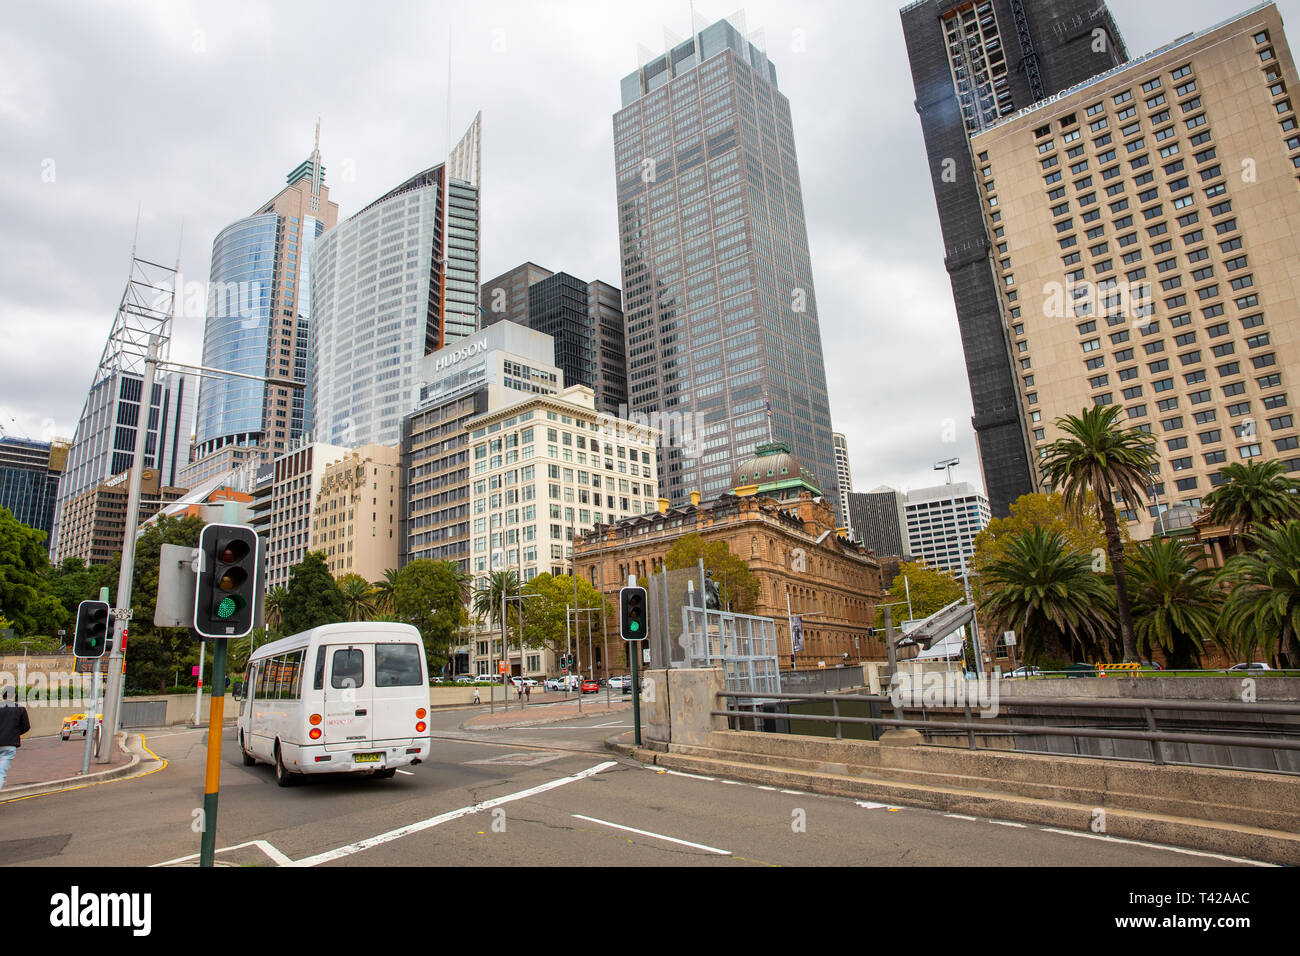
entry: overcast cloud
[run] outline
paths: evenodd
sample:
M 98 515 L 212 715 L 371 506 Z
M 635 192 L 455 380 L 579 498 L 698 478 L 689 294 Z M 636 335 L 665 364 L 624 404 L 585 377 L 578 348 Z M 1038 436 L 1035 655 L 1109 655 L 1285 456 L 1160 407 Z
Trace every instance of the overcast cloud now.
M 186 281 L 206 281 L 213 237 L 278 192 L 288 172 L 309 155 L 318 114 L 327 185 L 345 218 L 408 176 L 441 160 L 477 112 L 483 110 L 483 279 L 527 261 L 621 286 L 616 225 L 611 116 L 619 106 L 619 80 L 638 64 L 638 46 L 662 51 L 665 29 L 688 33 L 688 3 L 539 2 L 456 4 L 417 2 L 156 2 L 9 5 L 0 31 L 0 422 L 6 434 L 36 438 L 71 437 L 124 286 L 138 206 L 141 256 L 172 264 L 184 220 L 181 268 Z M 747 3 L 746 27 L 761 35 L 793 114 L 835 430 L 847 435 L 855 491 L 888 484 L 905 490 L 937 483 L 933 462 L 956 455 L 963 461 L 953 477 L 981 483 L 970 422 L 971 404 L 896 4 L 823 0 Z M 1246 8 L 1208 0 L 1109 0 L 1130 53 L 1136 56 Z M 202 319 L 180 318 L 174 330 L 172 357 L 196 362 L 201 356 Z M 701 0 L 695 10 L 711 22 L 733 11 Z M 1282 0 L 1284 18 L 1300 9 L 1300 0 Z

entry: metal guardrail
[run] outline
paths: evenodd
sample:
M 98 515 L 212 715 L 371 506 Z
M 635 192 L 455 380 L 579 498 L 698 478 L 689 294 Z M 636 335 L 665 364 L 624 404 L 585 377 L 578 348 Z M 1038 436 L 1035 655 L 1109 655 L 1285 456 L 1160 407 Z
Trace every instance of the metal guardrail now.
M 1151 762 L 1160 765 L 1207 767 L 1219 769 L 1257 769 L 1166 759 L 1161 743 L 1300 751 L 1300 726 L 1289 728 L 1299 736 L 1262 737 L 1228 733 L 1192 733 L 1159 729 L 1155 713 L 1159 711 L 1208 712 L 1246 716 L 1266 714 L 1300 717 L 1300 704 L 1273 702 L 1197 701 L 1130 698 L 1124 699 L 1029 698 L 1000 702 L 999 709 L 1010 707 L 1057 708 L 1102 712 L 1107 715 L 1128 711 L 1145 722 L 1145 730 L 1044 724 L 1012 724 L 999 721 L 1002 716 L 973 718 L 973 705 L 962 704 L 965 721 L 927 719 L 924 707 L 895 707 L 890 696 L 866 694 L 755 694 L 719 692 L 724 708 L 712 710 L 710 714 L 734 719 L 738 728 L 742 719 L 752 721 L 755 730 L 778 721 L 799 721 L 835 725 L 835 739 L 841 739 L 844 725 L 911 728 L 943 734 L 965 732 L 968 750 L 983 749 L 1004 752 L 1001 748 L 979 746 L 975 737 L 1049 736 L 1144 741 L 1150 744 Z M 741 699 L 769 702 L 784 700 L 830 703 L 832 715 L 760 712 L 736 709 Z M 839 714 L 840 705 L 851 702 L 893 707 L 897 717 L 854 717 Z M 901 716 L 903 710 L 922 710 L 922 720 L 908 719 Z M 738 701 L 734 708 L 726 706 L 727 699 Z M 1102 756 L 1097 759 L 1128 759 Z M 1079 753 L 1084 757 L 1098 756 Z

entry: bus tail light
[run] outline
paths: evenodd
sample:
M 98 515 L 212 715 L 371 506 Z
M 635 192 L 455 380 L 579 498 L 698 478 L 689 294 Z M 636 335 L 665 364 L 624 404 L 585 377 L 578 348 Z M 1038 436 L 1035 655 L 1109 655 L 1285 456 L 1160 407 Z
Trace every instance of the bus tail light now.
M 417 709 L 416 714 L 417 718 L 423 720 L 426 716 L 427 711 L 423 708 L 419 708 L 421 709 Z
M 313 726 L 318 726 L 322 721 L 322 716 L 319 714 L 312 714 L 309 719 L 310 724 Z
M 422 733 L 426 730 L 426 725 L 423 721 L 419 721 L 416 725 L 416 729 L 417 733 Z
M 319 728 L 313 727 L 309 732 L 309 737 L 313 740 L 317 740 L 321 738 L 322 732 Z

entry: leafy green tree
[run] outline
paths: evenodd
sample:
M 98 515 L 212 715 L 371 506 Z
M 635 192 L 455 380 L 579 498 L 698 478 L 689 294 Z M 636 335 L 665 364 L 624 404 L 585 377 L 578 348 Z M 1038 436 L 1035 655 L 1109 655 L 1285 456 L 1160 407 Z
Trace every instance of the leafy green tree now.
M 930 567 L 923 561 L 901 562 L 885 603 L 900 605 L 895 607 L 891 616 L 895 622 L 900 623 L 906 619 L 906 604 L 910 595 L 912 618 L 919 620 L 925 618 L 964 596 L 965 591 L 960 580 L 944 571 Z M 877 616 L 877 625 L 881 624 L 884 618 Z
M 348 621 L 364 621 L 373 619 L 376 609 L 376 597 L 372 584 L 360 575 L 354 573 L 341 576 L 337 582 L 344 599 Z
M 1203 501 L 1209 521 L 1227 528 L 1238 551 L 1242 551 L 1242 536 L 1251 533 L 1263 525 L 1277 525 L 1300 518 L 1300 481 L 1287 477 L 1285 464 L 1279 460 L 1260 462 L 1252 460 L 1243 463 L 1230 463 L 1219 472 L 1227 480 L 1208 494 Z
M 19 522 L 7 508 L 0 508 L 0 612 L 10 623 L 17 633 L 24 636 L 43 633 L 52 634 L 72 619 L 50 586 L 48 575 L 49 567 L 44 533 Z
M 584 639 L 588 622 L 593 635 L 598 635 L 601 622 L 609 620 L 616 612 L 598 589 L 579 575 L 577 582 L 577 605 L 574 604 L 574 578 L 569 575 L 553 576 L 544 572 L 524 585 L 523 594 L 535 596 L 525 600 L 523 611 L 524 642 L 529 647 L 550 649 L 559 652 L 567 650 L 569 637 L 578 637 L 578 627 L 582 628 Z M 586 612 L 578 616 L 576 627 L 572 614 L 567 609 L 575 606 L 583 608 L 603 608 L 604 618 L 599 611 Z
M 1135 636 L 1140 653 L 1150 656 L 1154 647 L 1163 649 L 1172 668 L 1198 667 L 1205 643 L 1214 639 L 1220 607 L 1220 595 L 1214 589 L 1212 572 L 1198 567 L 1183 543 L 1171 538 L 1154 538 L 1135 546 L 1130 559 Z
M 1002 628 L 1015 629 L 1022 642 L 1027 662 L 1060 655 L 1081 661 L 1107 645 L 1113 627 L 1114 597 L 1104 578 L 1092 571 L 1092 556 L 1072 550 L 1061 533 L 1053 529 L 1036 527 L 1008 534 L 1001 556 L 990 562 L 984 571 L 988 593 L 980 608 Z
M 1030 493 L 1022 496 L 1012 503 L 1007 518 L 995 518 L 975 537 L 970 565 L 972 589 L 979 590 L 983 570 L 989 563 L 1003 556 L 1006 542 L 1012 534 L 1038 527 L 1058 531 L 1072 550 L 1088 554 L 1105 551 L 1107 543 L 1102 525 L 1095 508 L 1094 496 L 1089 494 L 1079 512 L 1068 509 L 1060 492 L 1050 494 Z M 1128 539 L 1127 528 L 1121 528 L 1126 543 Z
M 1086 508 L 1091 493 L 1102 521 L 1115 587 L 1116 604 L 1124 661 L 1138 661 L 1128 590 L 1123 540 L 1115 508 L 1114 496 L 1118 494 L 1130 508 L 1141 508 L 1145 488 L 1158 461 L 1153 438 L 1140 430 L 1125 428 L 1117 422 L 1124 411 L 1120 405 L 1082 409 L 1080 416 L 1062 416 L 1054 424 L 1066 434 L 1049 445 L 1040 464 L 1045 481 L 1062 493 L 1066 508 L 1078 514 Z
M 204 522 L 197 516 L 178 519 L 163 515 L 145 527 L 137 540 L 131 598 L 132 611 L 126 657 L 127 677 L 129 685 L 148 689 L 156 686 L 161 690 L 172 683 L 179 668 L 187 674 L 190 663 L 197 662 L 198 646 L 186 628 L 155 628 L 153 622 L 157 599 L 161 546 L 167 543 L 196 549 Z
M 290 579 L 281 613 L 283 633 L 290 635 L 302 632 L 325 624 L 341 622 L 348 618 L 344 596 L 328 570 L 323 552 L 309 550 L 300 563 L 290 568 Z
M 459 628 L 469 620 L 465 609 L 470 581 L 469 576 L 454 562 L 419 559 L 409 563 L 398 571 L 393 592 L 394 611 L 398 620 L 415 626 L 421 633 L 431 674 L 441 671 L 444 663 L 451 663 L 451 654 Z
M 717 585 L 722 606 L 738 613 L 751 613 L 760 595 L 760 583 L 745 561 L 731 551 L 724 541 L 706 542 L 700 534 L 692 533 L 680 538 L 664 556 L 664 567 L 669 570 L 697 568 L 702 558 L 706 572 L 712 571 L 712 579 Z
M 1247 538 L 1248 550 L 1229 559 L 1217 578 L 1229 588 L 1219 624 L 1220 632 L 1232 636 L 1224 641 L 1226 648 L 1246 661 L 1253 660 L 1257 650 L 1267 659 L 1279 651 L 1291 667 L 1300 666 L 1300 658 L 1296 651 L 1296 637 L 1300 622 L 1300 521 L 1289 521 L 1279 527 L 1261 527 Z
M 67 557 L 57 568 L 51 568 L 48 577 L 51 590 L 60 601 L 68 615 L 69 622 L 74 622 L 78 604 L 82 601 L 98 599 L 101 587 L 108 587 L 110 592 L 110 603 L 115 595 L 119 563 L 87 565 L 81 557 Z
M 282 585 L 278 585 L 269 589 L 264 600 L 264 615 L 268 631 L 274 634 L 283 634 L 283 615 L 288 595 L 287 589 Z

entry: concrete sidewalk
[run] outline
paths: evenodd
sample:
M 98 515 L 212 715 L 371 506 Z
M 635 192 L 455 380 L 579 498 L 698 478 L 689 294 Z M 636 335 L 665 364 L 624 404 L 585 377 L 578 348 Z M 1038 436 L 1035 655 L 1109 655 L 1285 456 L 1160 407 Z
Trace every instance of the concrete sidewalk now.
M 84 752 L 84 739 L 77 735 L 65 742 L 58 736 L 24 739 L 9 770 L 4 787 L 0 792 L 0 803 L 22 797 L 68 789 L 127 775 L 147 756 L 138 734 L 127 735 L 124 731 L 116 736 L 109 762 L 100 765 L 92 754 L 89 772 L 83 776 L 81 770 Z
M 553 723 L 584 717 L 629 711 L 633 708 L 630 696 L 615 699 L 608 704 L 602 696 L 588 698 L 582 702 L 580 712 L 577 699 L 567 702 L 548 704 L 535 703 L 526 705 L 522 708 L 512 706 L 508 711 L 481 714 L 462 723 L 461 730 L 500 729 Z

